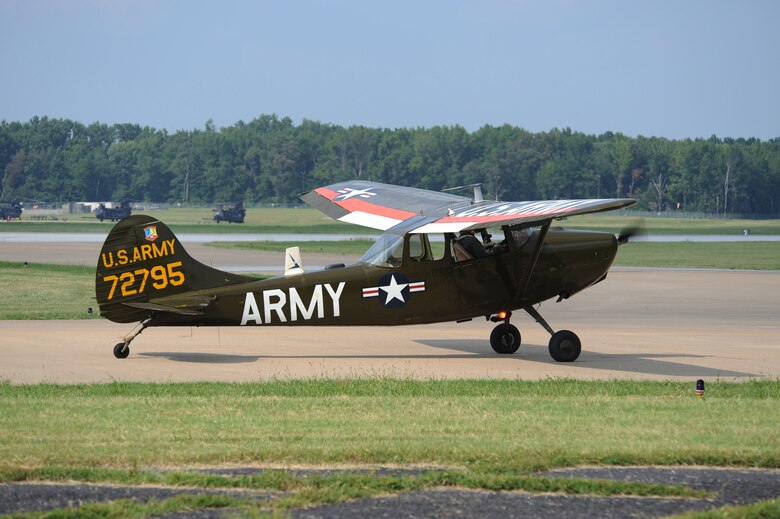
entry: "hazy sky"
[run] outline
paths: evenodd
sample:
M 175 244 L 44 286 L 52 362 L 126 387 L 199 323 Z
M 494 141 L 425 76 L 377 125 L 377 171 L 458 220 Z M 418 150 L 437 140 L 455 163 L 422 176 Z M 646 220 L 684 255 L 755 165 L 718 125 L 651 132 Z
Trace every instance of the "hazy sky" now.
M 129 122 L 174 130 L 200 128 L 211 118 L 218 128 L 269 114 L 336 124 L 391 128 L 461 125 L 471 132 L 484 125 L 512 124 L 535 132 L 566 127 L 587 133 L 622 132 L 630 136 L 780 138 L 780 1 L 656 0 L 575 1 L 571 0 L 416 0 L 246 1 L 229 0 L 0 0 L 0 120 L 25 122 L 35 115 L 111 124 Z

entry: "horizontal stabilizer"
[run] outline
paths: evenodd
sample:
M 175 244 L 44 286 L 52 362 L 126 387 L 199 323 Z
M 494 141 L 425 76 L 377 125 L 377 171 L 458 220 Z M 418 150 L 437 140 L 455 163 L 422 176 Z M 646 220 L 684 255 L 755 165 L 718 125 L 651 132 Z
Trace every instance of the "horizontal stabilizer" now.
M 144 303 L 140 302 L 129 302 L 124 304 L 131 307 L 160 312 L 164 312 L 185 315 L 202 315 L 204 314 L 203 310 L 198 310 L 185 307 L 180 308 L 149 302 Z
M 215 296 L 189 293 L 185 293 L 143 302 L 136 301 L 124 303 L 125 305 L 140 309 L 179 314 L 184 315 L 204 315 L 204 309 L 217 299 Z

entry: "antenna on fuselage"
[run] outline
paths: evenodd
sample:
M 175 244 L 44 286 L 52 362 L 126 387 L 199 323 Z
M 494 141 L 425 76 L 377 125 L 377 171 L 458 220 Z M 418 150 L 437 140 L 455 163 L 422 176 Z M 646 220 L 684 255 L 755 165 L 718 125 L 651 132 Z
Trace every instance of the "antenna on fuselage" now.
M 484 199 L 481 188 L 482 183 L 477 183 L 473 184 L 465 185 L 450 188 L 442 189 L 443 192 L 451 192 L 465 190 L 472 188 L 473 190 L 472 204 L 484 201 Z

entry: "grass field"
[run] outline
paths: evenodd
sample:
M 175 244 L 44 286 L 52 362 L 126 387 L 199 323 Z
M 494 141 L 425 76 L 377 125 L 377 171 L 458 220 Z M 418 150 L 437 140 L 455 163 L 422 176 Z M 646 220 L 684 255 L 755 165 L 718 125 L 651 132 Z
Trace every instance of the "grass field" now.
M 374 380 L 302 380 L 247 384 L 209 383 L 173 384 L 120 383 L 89 385 L 0 385 L 0 464 L 31 467 L 60 466 L 120 467 L 262 463 L 307 464 L 426 464 L 449 467 L 474 467 L 519 473 L 551 467 L 587 464 L 705 464 L 780 467 L 780 382 L 763 380 L 744 383 L 712 382 L 703 400 L 693 396 L 693 384 L 662 382 L 549 380 L 540 382 L 460 380 L 448 381 Z
M 75 319 L 98 318 L 95 296 L 95 268 L 91 266 L 40 264 L 24 264 L 8 262 L 0 262 L 0 320 L 31 319 Z M 87 313 L 90 306 L 95 311 L 91 314 Z
M 204 488 L 261 488 L 291 492 L 276 504 L 277 509 L 419 488 L 442 486 L 597 494 L 690 495 L 690 490 L 666 486 L 532 477 L 531 472 L 547 468 L 592 464 L 712 465 L 756 467 L 780 467 L 780 382 L 710 383 L 705 398 L 695 398 L 690 384 L 664 382 L 547 380 L 538 382 L 510 381 L 414 381 L 376 379 L 284 381 L 250 384 L 208 383 L 172 384 L 117 383 L 90 385 L 0 385 L 0 481 L 48 480 L 183 485 Z M 225 477 L 181 472 L 177 467 L 228 465 L 371 467 L 375 465 L 421 466 L 436 469 L 389 477 L 337 474 L 315 478 L 300 478 L 283 469 L 256 477 Z
M 165 222 L 175 233 L 340 233 L 344 234 L 377 233 L 375 230 L 336 221 L 309 207 L 299 208 L 248 208 L 244 224 L 216 223 L 212 220 L 213 211 L 208 208 L 179 208 L 166 210 L 142 212 Z M 22 221 L 0 222 L 0 231 L 49 232 L 99 232 L 108 233 L 115 223 L 109 221 L 99 222 L 92 214 L 65 215 L 66 220 L 50 221 L 33 221 L 23 216 Z
M 309 207 L 293 208 L 248 208 L 245 224 L 214 223 L 212 219 L 213 211 L 208 208 L 177 208 L 144 212 L 167 223 L 175 232 L 243 233 L 342 233 L 349 234 L 374 233 L 378 231 L 336 221 Z M 745 227 L 755 235 L 780 235 L 780 219 L 768 220 L 723 219 L 709 218 L 637 217 L 630 213 L 616 214 L 600 214 L 580 216 L 556 222 L 555 226 L 609 231 L 615 233 L 627 227 L 638 226 L 650 234 L 724 234 L 739 235 Z M 23 214 L 22 221 L 0 222 L 0 231 L 83 232 L 108 232 L 113 225 L 110 221 L 99 222 L 90 214 L 65 215 L 66 221 L 34 221 Z

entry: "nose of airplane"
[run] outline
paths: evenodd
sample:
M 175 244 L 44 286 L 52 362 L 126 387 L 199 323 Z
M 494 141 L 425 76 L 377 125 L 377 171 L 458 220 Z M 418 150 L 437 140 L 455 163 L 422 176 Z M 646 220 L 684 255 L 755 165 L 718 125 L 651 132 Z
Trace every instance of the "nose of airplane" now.
M 618 245 L 618 241 L 614 234 L 603 232 L 560 230 L 556 232 L 550 232 L 547 239 L 545 255 L 548 262 L 547 268 L 550 273 L 561 277 L 562 287 L 559 297 L 564 299 L 604 279 L 615 258 Z

